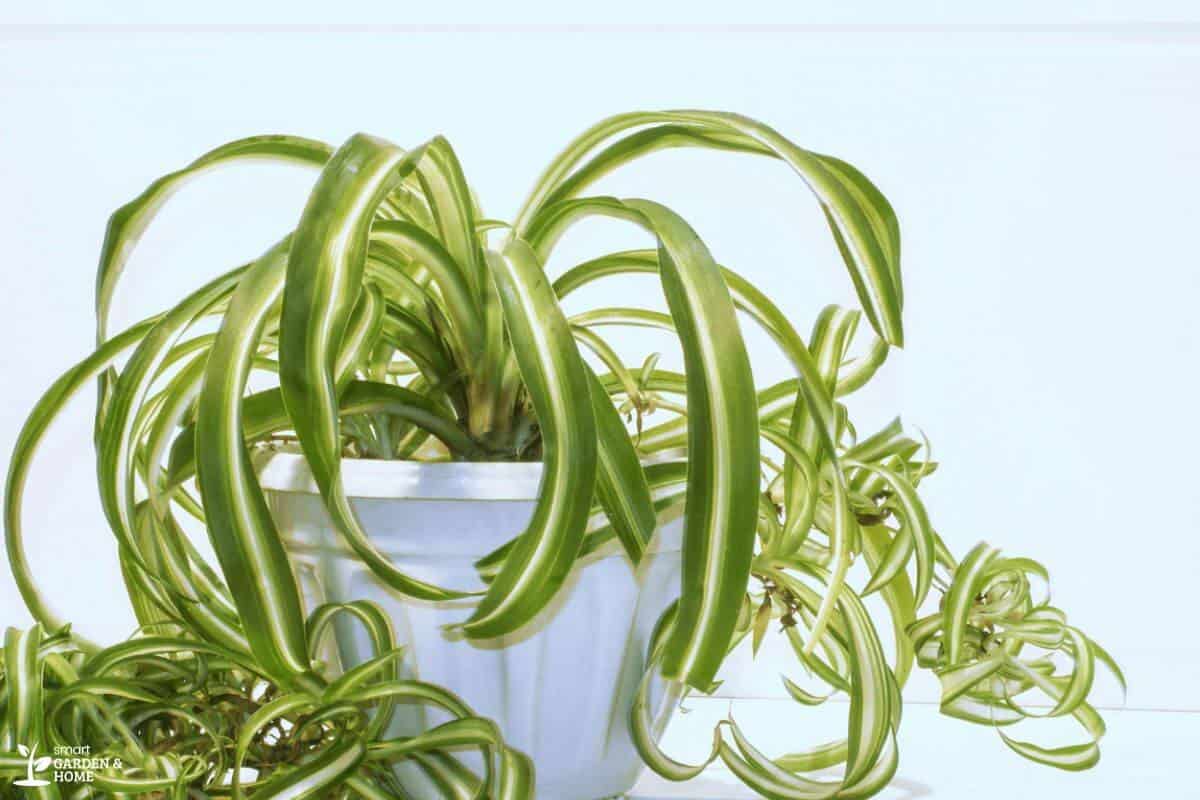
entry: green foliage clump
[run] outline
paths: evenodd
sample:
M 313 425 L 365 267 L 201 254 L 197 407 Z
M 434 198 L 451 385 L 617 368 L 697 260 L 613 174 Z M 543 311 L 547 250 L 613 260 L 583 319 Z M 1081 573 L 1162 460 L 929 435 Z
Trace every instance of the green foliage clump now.
M 858 170 L 839 159 L 802 149 L 767 126 L 731 113 L 676 111 L 619 115 L 590 128 L 552 161 L 511 224 L 485 217 L 451 146 L 439 137 L 410 150 L 359 134 L 338 148 L 291 136 L 254 137 L 223 146 L 156 182 L 111 217 L 97 280 L 97 349 L 50 387 L 22 430 L 10 467 L 5 508 L 7 555 L 35 627 L 8 633 L 4 643 L 0 777 L 20 779 L 35 753 L 86 744 L 106 764 L 78 795 L 185 797 L 402 797 L 393 767 L 411 760 L 451 797 L 531 797 L 533 764 L 504 744 L 501 732 L 443 689 L 398 677 L 401 656 L 387 618 L 369 602 L 307 610 L 254 469 L 253 448 L 285 442 L 303 452 L 336 530 L 375 576 L 400 594 L 435 602 L 465 595 L 406 575 L 373 546 L 341 484 L 342 459 L 537 460 L 544 464 L 541 493 L 527 530 L 478 564 L 487 587 L 460 629 L 465 637 L 484 641 L 520 629 L 548 605 L 579 558 L 616 539 L 636 565 L 661 520 L 685 511 L 682 594 L 659 623 L 630 727 L 644 761 L 662 776 L 684 781 L 718 758 L 763 796 L 796 799 L 871 796 L 896 772 L 901 689 L 915 665 L 938 673 L 947 715 L 996 727 L 1007 746 L 1028 759 L 1069 770 L 1095 764 L 1104 725 L 1089 701 L 1098 662 L 1121 677 L 1111 657 L 1034 591 L 1048 577 L 1042 565 L 980 545 L 958 562 L 932 525 L 918 489 L 937 464 L 897 423 L 860 438 L 844 404 L 903 342 L 899 225 L 890 204 Z M 828 306 L 805 339 L 775 304 L 736 271 L 720 264 L 686 221 L 657 201 L 588 195 L 596 180 L 642 155 L 670 147 L 700 147 L 771 158 L 789 167 L 811 187 L 857 293 L 860 309 Z M 168 309 L 113 335 L 107 330 L 110 303 L 134 244 L 166 199 L 190 177 L 247 158 L 284 160 L 321 170 L 296 229 L 253 262 L 218 276 Z M 70 397 L 95 380 L 100 388 L 95 424 L 99 489 L 140 629 L 131 640 L 103 649 L 72 633 L 37 586 L 23 548 L 22 491 L 37 444 Z M 772 759 L 757 750 L 731 719 L 719 725 L 709 759 L 685 765 L 659 750 L 647 694 L 656 674 L 677 691 L 710 691 L 729 652 L 747 637 L 755 651 L 772 628 L 787 637 L 800 664 L 829 689 L 817 695 L 787 679 L 792 698 L 807 707 L 842 692 L 850 698 L 845 738 Z M 543 268 L 566 230 L 593 216 L 617 219 L 645 233 L 649 247 L 600 255 L 551 279 Z M 561 303 L 583 286 L 636 274 L 658 277 L 667 311 L 631 306 L 593 308 L 568 316 Z M 629 365 L 602 334 L 611 325 L 668 331 L 678 342 L 684 371 L 661 369 L 657 355 Z M 375 657 L 348 670 L 319 658 L 324 632 L 338 614 L 351 614 L 371 633 Z M 744 323 L 764 329 L 795 370 L 789 381 L 757 387 L 741 328 Z M 1075 717 L 1088 736 L 1083 744 L 1050 748 L 1012 737 L 1010 727 L 1033 716 Z M 452 720 L 411 737 L 391 737 L 387 725 L 397 702 L 431 703 Z M 204 524 L 219 562 L 210 566 L 183 532 L 188 516 Z M 880 596 L 896 641 L 889 657 L 864 598 Z M 481 775 L 460 759 L 464 749 L 483 753 Z M 869 577 L 860 589 L 851 583 L 853 564 L 865 563 Z M 1047 712 L 1030 711 L 1028 696 L 1050 698 Z M 46 798 L 67 792 L 54 784 L 35 789 Z M 866 346 L 854 347 L 860 326 L 872 329 Z M 839 779 L 815 774 L 840 763 Z

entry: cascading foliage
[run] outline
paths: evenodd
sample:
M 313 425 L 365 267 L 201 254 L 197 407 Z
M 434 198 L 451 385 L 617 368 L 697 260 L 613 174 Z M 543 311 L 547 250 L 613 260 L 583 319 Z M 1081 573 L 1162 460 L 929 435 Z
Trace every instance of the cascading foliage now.
M 718 758 L 763 796 L 785 798 L 867 797 L 884 788 L 896 770 L 902 687 L 914 666 L 935 670 L 942 682 L 944 714 L 997 728 L 1006 745 L 1031 760 L 1070 770 L 1095 764 L 1104 723 L 1088 701 L 1099 662 L 1124 683 L 1114 660 L 1043 598 L 1044 567 L 980 544 L 957 562 L 931 524 L 917 488 L 937 465 L 897 423 L 860 438 L 841 399 L 864 386 L 902 338 L 899 228 L 893 210 L 875 186 L 844 161 L 802 149 L 761 123 L 727 112 L 675 111 L 614 116 L 587 131 L 551 162 L 511 224 L 484 217 L 450 143 L 438 137 L 409 150 L 360 134 L 337 149 L 298 137 L 257 136 L 225 145 L 156 182 L 111 217 L 97 276 L 97 349 L 53 384 L 29 417 L 11 459 L 4 507 L 8 562 L 36 625 L 4 639 L 0 778 L 18 779 L 28 766 L 19 746 L 41 753 L 82 743 L 121 762 L 100 772 L 88 792 L 169 797 L 389 797 L 403 794 L 392 767 L 411 760 L 452 797 L 530 797 L 533 765 L 503 743 L 502 732 L 437 686 L 397 678 L 400 658 L 388 619 L 369 602 L 305 608 L 254 469 L 254 448 L 283 441 L 303 451 L 336 528 L 367 568 L 396 591 L 434 602 L 463 596 L 404 574 L 372 545 L 342 487 L 341 459 L 539 460 L 546 470 L 528 530 L 478 564 L 488 586 L 460 627 L 464 636 L 487 640 L 519 629 L 549 603 L 579 558 L 615 538 L 636 565 L 661 518 L 685 511 L 681 597 L 661 619 L 630 725 L 644 761 L 665 778 L 686 780 Z M 807 340 L 764 294 L 714 257 L 686 220 L 652 200 L 589 195 L 597 179 L 645 154 L 696 146 L 784 161 L 811 188 L 849 273 L 862 309 L 825 308 Z M 297 228 L 253 262 L 219 276 L 167 310 L 113 335 L 108 329 L 109 304 L 137 239 L 172 192 L 207 170 L 249 159 L 286 161 L 320 170 Z M 69 399 L 93 381 L 99 386 L 95 431 L 98 484 L 140 630 L 128 641 L 103 649 L 71 631 L 36 584 L 23 549 L 22 491 L 38 443 Z M 711 691 L 727 653 L 748 637 L 753 648 L 776 626 L 792 645 L 799 665 L 829 689 L 820 695 L 784 679 L 798 705 L 815 705 L 840 692 L 849 697 L 846 737 L 772 759 L 757 750 L 732 719 L 718 725 L 709 759 L 685 765 L 658 749 L 648 687 L 657 673 L 683 691 Z M 543 268 L 565 231 L 594 216 L 615 218 L 645 232 L 647 248 L 598 255 L 552 279 Z M 668 313 L 640 307 L 600 307 L 567 317 L 560 302 L 585 285 L 633 274 L 658 275 Z M 624 361 L 602 335 L 608 325 L 668 330 L 679 342 L 684 372 Z M 319 658 L 331 620 L 347 613 L 370 633 L 376 657 L 346 672 Z M 793 379 L 759 388 L 739 329 L 761 326 L 795 368 Z M 1086 735 L 1081 744 L 1051 747 L 1015 738 L 1011 726 L 1037 716 L 1074 717 Z M 448 712 L 452 720 L 411 738 L 386 738 L 395 703 L 424 702 Z M 889 658 L 864 598 L 879 594 L 895 641 Z M 185 532 L 189 517 L 204 524 L 219 563 L 208 564 Z M 482 774 L 474 774 L 460 758 L 464 749 L 484 753 Z M 851 347 L 863 317 L 874 334 L 856 356 Z M 856 561 L 870 574 L 861 588 L 851 581 Z M 841 764 L 841 778 L 814 774 Z M 59 798 L 58 785 L 31 790 Z

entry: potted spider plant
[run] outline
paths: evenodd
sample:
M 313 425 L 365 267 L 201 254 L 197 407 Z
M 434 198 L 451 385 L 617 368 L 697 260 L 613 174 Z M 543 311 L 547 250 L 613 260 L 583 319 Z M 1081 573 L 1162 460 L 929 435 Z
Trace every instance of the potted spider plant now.
M 97 350 L 53 385 L 29 418 L 10 463 L 4 520 L 10 567 L 37 625 L 5 638 L 5 714 L 0 749 L 45 752 L 83 744 L 124 762 L 99 766 L 93 780 L 106 792 L 255 796 L 483 796 L 588 800 L 627 792 L 643 763 L 670 780 L 687 780 L 718 759 L 764 797 L 867 797 L 884 788 L 896 770 L 901 688 L 915 665 L 938 673 L 946 715 L 996 727 L 1007 746 L 1029 759 L 1068 770 L 1095 764 L 1103 724 L 1089 700 L 1098 663 L 1123 680 L 1111 656 L 1049 604 L 1042 565 L 980 544 L 958 561 L 932 526 L 917 489 L 937 465 L 897 423 L 859 437 L 841 399 L 865 386 L 902 338 L 899 225 L 876 186 L 846 162 L 800 148 L 763 123 L 725 112 L 678 111 L 619 115 L 590 128 L 552 161 L 510 223 L 485 217 L 451 146 L 440 137 L 408 150 L 361 134 L 336 149 L 304 138 L 267 135 L 229 143 L 159 180 L 111 217 L 97 280 Z M 861 309 L 825 308 L 806 339 L 768 297 L 715 257 L 685 220 L 655 201 L 589 195 L 597 179 L 643 155 L 672 146 L 710 148 L 778 159 L 811 187 L 853 283 Z M 246 159 L 280 159 L 320 170 L 296 229 L 257 259 L 201 286 L 173 307 L 110 335 L 109 305 L 135 242 L 173 191 L 204 171 Z M 128 641 L 104 649 L 71 632 L 36 585 L 22 545 L 22 490 L 38 441 L 69 398 L 94 379 L 100 385 L 95 428 L 98 484 L 140 631 Z M 719 724 L 709 758 L 689 765 L 667 756 L 656 743 L 673 701 L 686 691 L 711 692 L 728 653 L 746 639 L 754 651 L 774 628 L 821 688 L 784 678 L 801 707 L 842 692 L 850 698 L 845 738 L 774 758 L 759 751 L 731 719 Z M 594 216 L 616 218 L 645 232 L 647 248 L 599 255 L 552 278 L 543 267 L 566 230 Z M 589 283 L 655 275 L 667 308 L 599 307 L 568 317 L 561 302 Z M 660 368 L 657 355 L 627 363 L 604 336 L 607 325 L 661 328 L 678 339 L 683 371 Z M 1082 744 L 1050 748 L 1013 736 L 1031 694 L 1050 698 L 1050 716 L 1074 716 L 1088 736 Z M 758 387 L 740 326 L 761 326 L 795 368 L 793 379 Z M 878 593 L 895 635 L 890 656 L 863 598 Z M 218 561 L 208 564 L 186 531 L 201 523 Z M 0 752 L 0 776 L 16 776 L 27 764 Z M 817 774 L 843 764 L 840 778 Z

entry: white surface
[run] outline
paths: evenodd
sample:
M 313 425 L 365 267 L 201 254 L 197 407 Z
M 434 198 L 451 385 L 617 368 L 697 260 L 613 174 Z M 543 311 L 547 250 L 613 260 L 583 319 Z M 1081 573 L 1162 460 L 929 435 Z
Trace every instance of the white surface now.
M 1200 284 L 1192 242 L 1200 161 L 1196 98 L 1200 83 L 1200 40 L 1192 30 L 1163 25 L 1039 32 L 922 29 L 908 32 L 688 33 L 267 34 L 263 33 L 0 33 L 0 181 L 0 236 L 6 244 L 0 317 L 0 373 L 6 377 L 0 427 L 0 468 L 36 395 L 90 346 L 93 270 L 106 216 L 156 177 L 220 142 L 250 133 L 287 131 L 338 141 L 361 128 L 409 145 L 440 131 L 454 142 L 490 216 L 509 216 L 551 153 L 607 112 L 688 105 L 735 109 L 767 120 L 802 144 L 849 159 L 877 181 L 899 211 L 904 236 L 908 345 L 856 407 L 864 430 L 899 412 L 930 435 L 943 470 L 926 484 L 934 523 L 960 553 L 982 537 L 1051 566 L 1056 600 L 1127 667 L 1131 708 L 1200 709 L 1200 643 L 1184 629 L 1200 553 L 1200 524 L 1191 509 L 1199 431 L 1193 422 L 1200 341 L 1193 308 Z M 821 304 L 854 299 L 815 206 L 799 182 L 775 165 L 724 156 L 672 151 L 605 181 L 599 191 L 660 198 L 689 218 L 722 260 L 758 283 L 805 329 Z M 140 318 L 222 269 L 252 257 L 296 221 L 312 174 L 255 166 L 205 179 L 176 198 L 143 242 L 117 300 L 117 322 Z M 131 629 L 112 546 L 95 500 L 86 402 L 51 437 L 30 481 L 30 555 L 71 619 L 91 635 L 114 640 Z M 1186 9 L 1111 3 L 1050 12 L 1019 3 L 1011 13 L 1045 23 L 1179 19 Z M 568 240 L 555 271 L 583 256 L 644 241 L 598 223 Z M 730 675 L 725 690 L 747 695 L 776 694 L 778 665 L 760 659 L 759 672 Z M 782 375 L 785 367 L 760 336 L 751 338 L 762 384 Z M 1116 752 L 1100 767 L 1115 785 L 1146 768 Z M 1 623 L 26 620 L 12 583 L 0 580 Z M 633 358 L 660 344 L 641 333 L 618 343 Z M 909 699 L 933 699 L 933 682 L 914 681 Z M 969 752 L 992 773 L 1007 755 Z M 986 22 L 978 14 L 946 11 L 951 22 Z M 631 290 L 651 299 L 650 283 Z
M 935 705 L 913 704 L 906 707 L 899 737 L 900 768 L 891 786 L 878 796 L 882 800 L 916 800 L 922 798 L 953 800 L 1129 800 L 1133 798 L 1184 798 L 1196 796 L 1187 776 L 1200 726 L 1200 713 L 1105 712 L 1110 731 L 1102 744 L 1102 759 L 1094 769 L 1080 773 L 1063 772 L 1028 763 L 1008 750 L 993 731 L 940 716 Z M 755 744 L 772 756 L 804 748 L 834 736 L 848 705 L 830 703 L 828 708 L 805 709 L 786 701 L 742 701 L 735 701 L 732 713 Z M 727 770 L 715 765 L 696 780 L 678 785 L 645 773 L 629 797 L 644 800 L 691 798 L 695 800 L 730 800 L 755 797 Z M 667 744 L 672 755 L 699 758 L 711 743 L 711 726 L 730 711 L 729 701 L 699 700 L 690 702 L 691 714 L 677 715 L 668 731 Z
M 434 604 L 404 598 L 387 589 L 346 547 L 316 492 L 296 491 L 312 484 L 299 457 L 280 453 L 267 464 L 261 477 L 275 520 L 293 558 L 309 613 L 322 603 L 372 600 L 391 617 L 398 644 L 406 648 L 403 675 L 442 685 L 467 702 L 475 712 L 496 722 L 508 743 L 530 756 L 537 766 L 538 800 L 594 800 L 622 793 L 632 786 L 642 764 L 633 746 L 626 722 L 643 673 L 650 636 L 663 611 L 679 594 L 681 525 L 678 519 L 663 526 L 636 571 L 621 552 L 600 551 L 583 560 L 547 609 L 519 632 L 484 642 L 471 642 L 444 629 L 467 620 L 474 600 Z M 474 563 L 522 532 L 533 513 L 538 485 L 528 464 L 410 464 L 382 462 L 350 466 L 346 491 L 372 543 L 405 574 L 433 585 L 466 592 L 484 589 Z M 334 621 L 337 650 L 346 669 L 376 654 L 366 630 L 348 614 Z M 447 715 L 418 704 L 400 703 L 389 736 L 412 736 L 449 719 Z M 405 786 L 419 800 L 440 798 L 436 788 Z M 391 498 L 380 497 L 388 472 L 396 477 Z M 495 486 L 507 474 L 510 491 L 497 499 Z M 421 772 L 411 765 L 406 778 L 421 784 Z M 661 689 L 651 696 L 652 709 L 662 702 Z

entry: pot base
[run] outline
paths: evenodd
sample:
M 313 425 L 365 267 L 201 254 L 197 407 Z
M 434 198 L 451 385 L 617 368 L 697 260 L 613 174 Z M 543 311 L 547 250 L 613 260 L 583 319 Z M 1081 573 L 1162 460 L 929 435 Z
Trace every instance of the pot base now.
M 445 630 L 470 616 L 472 602 L 427 603 L 402 597 L 384 586 L 347 548 L 326 511 L 302 457 L 276 454 L 259 474 L 274 517 L 299 576 L 306 606 L 370 599 L 392 619 L 397 644 L 406 648 L 403 676 L 442 685 L 499 726 L 506 744 L 528 755 L 536 767 L 536 800 L 608 800 L 630 791 L 643 767 L 626 724 L 644 669 L 647 645 L 660 615 L 680 593 L 682 520 L 663 521 L 642 561 L 635 569 L 616 543 L 581 560 L 548 607 L 535 620 L 513 634 L 490 641 L 469 641 Z M 524 531 L 536 505 L 541 465 L 345 461 L 342 474 L 355 512 L 373 542 L 404 574 L 435 585 L 468 591 L 483 588 L 474 562 Z M 369 635 L 348 616 L 335 619 L 332 661 L 348 669 L 376 655 Z M 412 736 L 448 720 L 435 709 L 400 703 L 387 736 Z M 402 782 L 430 783 L 420 764 L 406 761 Z M 478 754 L 462 753 L 464 762 L 478 769 Z M 651 695 L 652 709 L 663 700 L 661 685 Z

